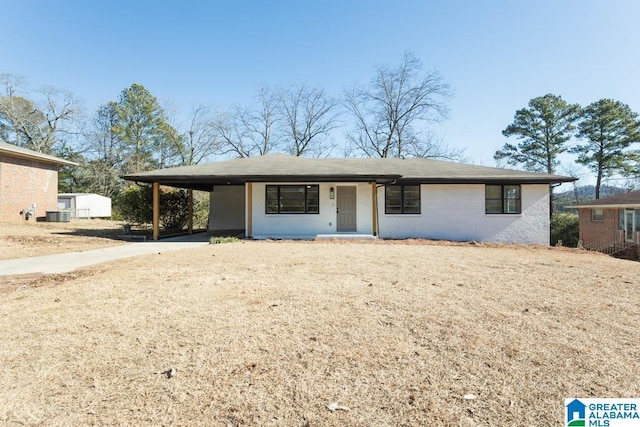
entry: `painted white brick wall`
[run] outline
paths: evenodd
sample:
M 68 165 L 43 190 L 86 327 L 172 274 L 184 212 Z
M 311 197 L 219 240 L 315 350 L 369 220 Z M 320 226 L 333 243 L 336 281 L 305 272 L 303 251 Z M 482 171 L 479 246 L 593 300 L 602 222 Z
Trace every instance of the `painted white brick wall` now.
M 421 215 L 384 215 L 384 187 L 378 188 L 379 217 L 379 233 L 381 238 L 422 238 L 461 241 L 506 242 L 549 245 L 549 201 L 547 185 L 522 185 L 522 213 L 517 215 L 487 215 L 484 211 L 485 186 L 481 184 L 473 185 L 441 185 L 421 185 Z M 257 239 L 272 238 L 312 238 L 319 234 L 336 234 L 336 200 L 329 197 L 329 188 L 344 185 L 353 185 L 357 187 L 357 234 L 371 234 L 373 230 L 371 185 L 367 183 L 319 183 L 320 214 L 265 214 L 265 189 L 270 183 L 252 183 L 253 216 L 253 237 Z M 212 194 L 211 200 L 210 229 L 241 229 L 246 226 L 246 213 L 245 188 L 219 186 Z
M 522 185 L 522 213 L 517 215 L 487 215 L 484 211 L 485 186 L 481 184 L 467 185 L 421 185 L 421 215 L 384 215 L 384 188 L 378 188 L 380 237 L 387 238 L 408 238 L 412 237 L 461 241 L 508 242 L 549 245 L 549 204 L 548 185 Z
M 319 234 L 331 234 L 336 233 L 336 199 L 330 199 L 330 188 L 340 186 L 355 186 L 357 199 L 356 216 L 357 234 L 371 234 L 373 229 L 373 223 L 371 206 L 372 202 L 372 192 L 371 185 L 366 183 L 319 183 L 319 214 L 265 214 L 265 197 L 266 185 L 282 185 L 282 183 L 253 183 L 252 187 L 253 215 L 252 225 L 253 229 L 253 237 L 257 239 L 272 238 L 286 238 L 301 239 L 312 238 Z M 292 184 L 306 185 L 314 183 L 287 183 L 287 185 Z

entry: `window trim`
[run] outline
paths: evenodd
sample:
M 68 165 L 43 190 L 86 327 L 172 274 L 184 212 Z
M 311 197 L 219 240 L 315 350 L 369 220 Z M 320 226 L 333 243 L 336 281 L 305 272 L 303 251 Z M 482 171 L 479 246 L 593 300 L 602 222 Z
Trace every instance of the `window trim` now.
M 265 185 L 265 215 L 318 215 L 320 212 L 320 189 L 318 184 L 288 184 L 284 185 L 276 184 Z M 282 205 L 281 198 L 281 187 L 300 187 L 304 188 L 304 197 L 305 203 L 304 212 L 281 212 Z M 268 212 L 269 203 L 268 205 L 269 190 L 270 186 L 272 189 L 273 187 L 277 188 L 277 212 Z M 313 212 L 309 212 L 309 200 L 308 193 L 310 189 L 314 188 L 315 187 L 317 196 L 316 199 L 317 211 Z
M 385 207 L 385 215 L 421 215 L 421 184 L 395 184 L 393 185 L 385 185 L 385 193 L 384 197 Z M 405 212 L 405 187 L 417 187 L 418 191 L 418 212 Z M 400 196 L 400 204 L 401 212 L 388 212 L 387 193 L 387 189 L 390 187 L 401 187 Z
M 602 208 L 592 208 L 591 211 L 591 221 L 594 222 L 603 222 L 604 220 L 604 209 Z M 600 215 L 595 215 L 596 211 L 600 211 Z
M 522 184 L 485 184 L 485 215 L 522 215 Z M 489 200 L 495 201 L 500 200 L 500 212 L 487 212 L 487 201 Z M 487 196 L 487 187 L 500 187 L 500 199 L 494 198 L 489 199 Z M 518 187 L 518 198 L 505 198 L 505 187 Z M 517 207 L 516 212 L 505 212 L 505 201 L 513 200 L 517 201 Z

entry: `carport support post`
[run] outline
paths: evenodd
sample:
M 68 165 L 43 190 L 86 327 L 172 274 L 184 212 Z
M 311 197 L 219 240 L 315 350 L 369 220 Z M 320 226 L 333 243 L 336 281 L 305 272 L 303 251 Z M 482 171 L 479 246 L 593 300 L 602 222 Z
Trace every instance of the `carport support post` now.
M 246 237 L 251 238 L 253 234 L 252 231 L 252 218 L 253 214 L 252 197 L 252 183 L 247 181 L 246 186 L 246 192 L 247 210 L 246 214 L 247 216 L 246 227 L 246 231 L 245 233 Z
M 378 234 L 378 203 L 377 190 L 377 186 L 376 182 L 371 183 L 372 189 L 372 203 L 373 219 L 373 236 L 377 236 Z
M 189 234 L 193 234 L 193 212 L 194 214 L 193 207 L 193 189 L 189 188 L 188 191 L 188 211 L 189 209 L 188 218 L 188 232 Z
M 155 241 L 159 240 L 159 228 L 160 205 L 159 182 L 153 182 L 153 240 Z

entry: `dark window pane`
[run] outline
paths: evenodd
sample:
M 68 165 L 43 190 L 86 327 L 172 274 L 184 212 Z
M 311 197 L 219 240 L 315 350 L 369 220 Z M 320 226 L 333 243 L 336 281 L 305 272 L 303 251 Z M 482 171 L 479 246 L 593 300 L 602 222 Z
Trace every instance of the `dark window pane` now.
M 305 186 L 280 186 L 280 195 L 281 199 L 296 199 L 303 200 L 305 196 Z
M 417 185 L 410 186 L 403 186 L 403 212 L 409 214 L 415 214 L 420 213 L 420 187 Z
M 498 214 L 502 213 L 502 201 L 500 200 L 486 200 L 485 205 L 485 212 L 488 214 Z
M 521 189 L 520 185 L 485 185 L 485 213 L 490 214 L 517 214 L 521 213 Z
M 486 185 L 485 188 L 485 195 L 487 200 L 501 200 L 502 198 L 502 187 L 499 185 Z
M 398 186 L 385 186 L 385 212 L 388 214 L 397 214 L 402 213 L 402 187 Z
M 278 186 L 271 186 L 267 185 L 266 188 L 266 213 L 271 214 L 278 213 Z
M 517 186 L 507 185 L 509 186 L 504 186 L 504 198 L 507 199 L 520 199 L 520 188 L 521 187 Z
M 505 199 L 504 204 L 504 213 L 519 213 L 520 209 L 519 208 L 519 200 L 507 199 Z
M 397 185 L 393 186 L 385 186 L 385 214 L 420 214 L 420 185 L 408 185 L 406 186 Z
M 623 209 L 619 209 L 619 220 L 618 229 L 620 230 L 624 230 L 624 225 L 625 221 L 624 214 L 625 210 Z
M 315 185 L 307 186 L 307 191 L 306 198 L 307 206 L 306 213 L 319 213 L 319 186 Z
M 414 200 L 406 201 L 405 199 L 404 209 L 404 213 L 409 214 L 419 214 L 420 212 L 420 204 L 419 200 Z

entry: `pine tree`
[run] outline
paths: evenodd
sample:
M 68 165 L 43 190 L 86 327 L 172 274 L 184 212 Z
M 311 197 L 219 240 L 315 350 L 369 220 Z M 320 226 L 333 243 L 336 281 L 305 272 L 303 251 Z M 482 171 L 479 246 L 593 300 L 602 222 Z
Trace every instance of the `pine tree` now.
M 600 188 L 603 179 L 617 173 L 623 173 L 627 171 L 634 154 L 629 149 L 633 143 L 640 142 L 640 123 L 638 119 L 638 114 L 632 111 L 629 106 L 621 102 L 610 99 L 602 99 L 591 104 L 583 110 L 582 120 L 578 126 L 578 137 L 586 141 L 574 147 L 571 152 L 578 154 L 576 162 L 588 167 L 596 173 L 595 199 L 600 198 Z

